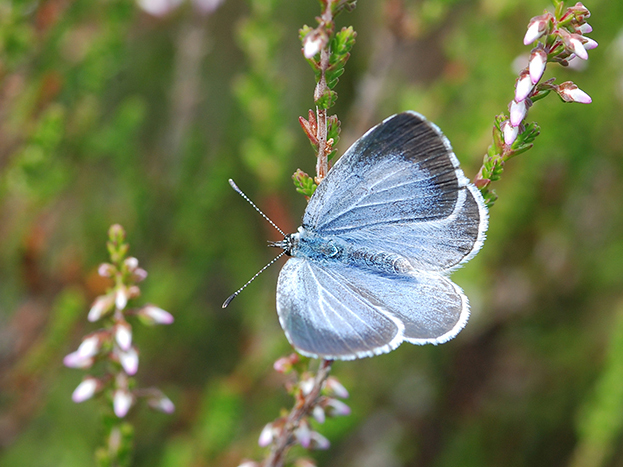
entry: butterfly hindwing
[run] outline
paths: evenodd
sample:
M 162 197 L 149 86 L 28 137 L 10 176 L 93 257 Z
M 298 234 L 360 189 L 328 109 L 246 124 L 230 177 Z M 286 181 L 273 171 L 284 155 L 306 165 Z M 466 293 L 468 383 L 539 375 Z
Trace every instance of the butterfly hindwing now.
M 339 262 L 314 261 L 304 258 L 290 258 L 280 273 L 277 289 L 277 309 L 280 321 L 288 339 L 298 351 L 308 356 L 345 360 L 374 355 L 391 351 L 405 340 L 417 344 L 445 342 L 456 335 L 465 324 L 469 315 L 467 299 L 458 287 L 445 277 L 436 273 L 413 276 L 393 277 L 350 266 Z

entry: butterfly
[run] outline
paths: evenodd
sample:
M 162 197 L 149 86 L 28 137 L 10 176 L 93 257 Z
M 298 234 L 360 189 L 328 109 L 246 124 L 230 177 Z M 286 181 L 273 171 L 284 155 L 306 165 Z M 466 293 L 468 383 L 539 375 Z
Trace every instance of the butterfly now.
M 318 358 L 348 360 L 390 352 L 404 342 L 415 344 L 443 343 L 455 337 L 465 325 L 469 316 L 469 302 L 462 290 L 448 278 L 450 272 L 476 255 L 483 244 L 488 224 L 488 213 L 480 191 L 465 177 L 449 142 L 436 125 L 414 112 L 405 112 L 390 117 L 370 130 L 355 142 L 335 164 L 310 198 L 298 231 L 277 243 L 290 257 L 279 274 L 276 297 L 279 320 L 289 342 L 303 355 Z
M 482 195 L 464 175 L 448 140 L 436 126 L 416 112 L 404 112 L 388 118 L 358 139 L 333 166 L 310 198 L 298 231 L 271 245 L 285 250 L 224 302 L 224 308 L 255 278 L 284 254 L 290 256 L 279 274 L 276 297 L 278 318 L 287 338 L 299 353 L 315 358 L 350 360 L 390 352 L 406 341 L 414 344 L 443 343 L 455 337 L 465 325 L 469 317 L 468 299 L 460 288 L 448 278 L 449 273 L 471 259 L 482 247 L 488 225 L 488 214 Z M 231 180 L 230 185 L 279 231 L 283 233 Z

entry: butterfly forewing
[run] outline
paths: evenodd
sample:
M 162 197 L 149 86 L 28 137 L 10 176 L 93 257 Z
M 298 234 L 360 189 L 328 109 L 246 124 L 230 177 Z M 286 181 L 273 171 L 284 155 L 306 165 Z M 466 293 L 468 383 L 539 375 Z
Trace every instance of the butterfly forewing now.
M 310 200 L 303 219 L 303 227 L 327 236 L 336 236 L 357 243 L 365 240 L 371 248 L 381 248 L 408 258 L 414 267 L 429 270 L 448 270 L 474 255 L 483 243 L 487 220 L 486 210 L 481 196 L 465 177 L 447 140 L 436 127 L 417 114 L 409 112 L 393 116 L 372 129 L 353 145 L 335 165 L 320 185 Z

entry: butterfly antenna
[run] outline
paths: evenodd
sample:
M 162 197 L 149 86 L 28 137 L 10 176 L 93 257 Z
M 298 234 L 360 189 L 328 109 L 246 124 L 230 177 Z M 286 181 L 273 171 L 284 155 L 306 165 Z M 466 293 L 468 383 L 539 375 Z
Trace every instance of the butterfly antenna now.
M 239 289 L 227 298 L 224 302 L 222 306 L 223 309 L 227 307 L 235 297 L 239 294 L 254 280 L 264 271 L 274 263 L 287 252 L 283 251 L 278 256 L 273 259 L 260 270 L 246 283 Z
M 229 183 L 233 189 L 245 199 L 264 219 L 268 222 L 280 233 L 286 238 L 286 235 L 275 223 L 256 206 L 239 188 L 232 179 L 229 179 Z

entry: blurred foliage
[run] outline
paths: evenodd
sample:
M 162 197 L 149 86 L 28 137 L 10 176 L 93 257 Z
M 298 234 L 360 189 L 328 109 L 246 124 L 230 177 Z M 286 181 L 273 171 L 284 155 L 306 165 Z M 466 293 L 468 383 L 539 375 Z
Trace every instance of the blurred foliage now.
M 304 198 L 291 186 L 290 175 L 298 167 L 312 174 L 315 162 L 297 119 L 312 107 L 314 77 L 301 54 L 298 30 L 318 15 L 316 1 L 227 0 L 212 15 L 202 15 L 186 2 L 165 17 L 151 17 L 130 0 L 24 0 L 0 2 L 0 466 L 94 466 L 93 454 L 102 434 L 95 403 L 74 404 L 69 397 L 82 376 L 61 366 L 62 359 L 86 332 L 88 304 L 107 287 L 97 276 L 97 265 L 106 259 L 104 244 L 108 227 L 117 222 L 125 226 L 133 253 L 150 273 L 141 291 L 146 302 L 157 303 L 175 315 L 175 325 L 135 332 L 141 354 L 138 380 L 161 387 L 178 407 L 173 417 L 138 409 L 130 414 L 136 436 L 135 466 L 236 466 L 243 457 L 261 458 L 256 437 L 290 400 L 271 364 L 290 350 L 273 310 L 277 266 L 258 279 L 224 312 L 220 303 L 272 257 L 265 241 L 281 238 L 228 187 L 230 177 L 284 230 L 295 231 L 304 208 Z M 455 340 L 438 347 L 405 345 L 388 355 L 334 365 L 333 372 L 350 391 L 351 416 L 328 421 L 317 429 L 332 441 L 332 449 L 315 455 L 320 465 L 429 466 L 594 466 L 623 464 L 623 425 L 621 300 L 623 288 L 623 1 L 587 1 L 597 47 L 583 71 L 549 66 L 545 76 L 574 81 L 594 99 L 587 107 L 545 98 L 528 115 L 542 129 L 533 149 L 506 166 L 483 251 L 454 277 L 471 299 L 473 315 L 467 327 Z M 349 64 L 336 87 L 340 97 L 334 108 L 342 123 L 341 152 L 368 128 L 397 111 L 413 109 L 435 121 L 450 139 L 468 177 L 474 175 L 490 142 L 493 120 L 513 97 L 516 57 L 523 68 L 529 49 L 521 44 L 528 20 L 551 5 L 543 0 L 390 0 L 364 3 L 338 18 L 338 28 L 352 26 L 358 35 Z

